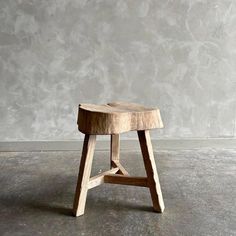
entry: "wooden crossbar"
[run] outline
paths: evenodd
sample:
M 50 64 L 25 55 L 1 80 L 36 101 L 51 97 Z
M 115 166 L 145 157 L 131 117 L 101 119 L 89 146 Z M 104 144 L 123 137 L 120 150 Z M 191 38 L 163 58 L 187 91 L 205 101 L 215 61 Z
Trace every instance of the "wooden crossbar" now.
M 144 187 L 148 187 L 148 184 L 147 177 L 132 177 L 119 174 L 109 174 L 104 176 L 104 183 L 120 184 L 125 185 L 130 185 Z
M 104 172 L 100 174 L 90 178 L 89 182 L 88 183 L 88 189 L 90 189 L 98 186 L 102 184 L 103 182 L 104 184 L 104 176 L 110 174 L 115 174 L 118 170 L 119 172 L 119 168 L 117 167 L 115 168 L 111 168 L 113 169 Z

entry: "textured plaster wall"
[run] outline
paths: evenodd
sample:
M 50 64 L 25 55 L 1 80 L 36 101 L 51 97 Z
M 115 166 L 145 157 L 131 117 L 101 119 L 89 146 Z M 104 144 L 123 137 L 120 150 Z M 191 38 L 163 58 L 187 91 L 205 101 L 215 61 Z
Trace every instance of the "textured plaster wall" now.
M 81 138 L 77 131 L 76 120 L 78 103 L 104 103 L 115 100 L 126 100 L 160 107 L 166 129 L 154 132 L 153 136 L 164 138 L 235 137 L 236 101 L 236 0 L 89 0 L 0 0 L 0 141 L 21 140 L 64 140 Z M 126 133 L 125 137 L 134 137 Z

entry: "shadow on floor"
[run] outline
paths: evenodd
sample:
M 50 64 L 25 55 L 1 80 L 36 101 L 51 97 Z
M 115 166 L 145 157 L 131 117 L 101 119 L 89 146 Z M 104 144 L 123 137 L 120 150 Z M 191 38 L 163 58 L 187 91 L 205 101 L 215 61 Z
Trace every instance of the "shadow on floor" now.
M 6 208 L 10 211 L 12 210 L 27 214 L 33 212 L 47 212 L 50 214 L 55 214 L 68 216 L 72 216 L 72 209 L 74 194 L 75 183 L 73 183 L 76 177 L 72 176 L 62 177 L 60 176 L 51 178 L 50 176 L 43 176 L 48 180 L 39 184 L 37 180 L 24 183 L 23 188 L 10 189 L 12 190 L 0 197 L 0 203 L 1 207 Z M 151 199 L 149 199 L 149 191 L 147 191 L 148 198 L 150 202 L 150 205 L 143 205 L 141 199 L 136 202 L 125 199 L 120 192 L 121 186 L 111 189 L 108 186 L 104 188 L 100 187 L 89 191 L 88 193 L 85 212 L 89 213 L 95 211 L 105 215 L 108 211 L 114 210 L 118 212 L 137 211 L 154 212 L 151 203 Z M 133 189 L 129 187 L 128 192 L 137 192 L 137 188 Z M 121 198 L 116 199 L 119 193 Z

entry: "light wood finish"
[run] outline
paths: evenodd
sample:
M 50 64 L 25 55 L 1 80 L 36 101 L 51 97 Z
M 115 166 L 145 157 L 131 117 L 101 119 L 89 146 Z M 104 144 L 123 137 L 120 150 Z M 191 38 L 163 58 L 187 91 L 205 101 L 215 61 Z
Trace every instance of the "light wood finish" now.
M 113 169 L 104 172 L 91 178 L 90 179 L 88 183 L 88 189 L 90 189 L 100 185 L 104 183 L 104 176 L 106 175 L 118 173 L 116 172 L 120 170 L 119 169 L 118 167 L 115 168 L 111 168 Z
M 160 112 L 158 108 L 149 108 L 133 103 L 117 102 L 109 103 L 104 105 L 84 104 L 79 104 L 78 125 L 79 129 L 82 133 L 89 134 L 97 134 L 101 135 L 108 134 L 118 134 L 129 131 L 134 130 L 146 130 L 156 128 L 162 128 L 163 124 L 161 119 Z
M 110 150 L 110 166 L 111 168 L 116 167 L 116 166 L 115 162 L 119 162 L 120 156 L 120 138 L 119 134 L 113 134 L 111 135 Z
M 111 168 L 113 168 L 118 167 L 119 169 L 117 173 L 118 174 L 129 175 L 127 171 L 125 169 L 120 163 L 120 135 L 118 134 L 112 134 L 111 137 L 110 158 L 110 164 Z
M 148 180 L 148 183 L 150 191 L 153 204 L 154 210 L 158 212 L 163 212 L 165 207 L 164 208 L 164 203 L 163 199 L 157 171 L 154 157 L 152 147 L 149 131 L 145 130 L 146 131 L 138 131 L 138 135 L 142 153 L 143 157 Z
M 120 162 L 116 161 L 113 161 L 113 165 L 119 168 L 119 172 L 118 170 L 117 174 L 121 174 L 124 175 L 129 176 L 128 170 L 127 172 L 126 169 L 122 166 Z
M 117 184 L 128 185 L 138 186 L 142 187 L 146 187 L 148 186 L 147 177 L 132 177 L 119 174 L 112 174 L 108 175 L 105 175 L 104 178 L 104 182 L 107 183 Z
M 74 200 L 73 209 L 73 213 L 75 216 L 79 216 L 84 214 L 84 212 L 86 200 L 88 188 L 88 184 L 91 172 L 92 163 L 94 151 L 96 140 L 96 135 L 92 135 L 86 134 L 84 140 L 82 155 L 80 163 L 79 173 L 78 178 L 76 190 Z
M 105 183 L 139 186 L 142 187 L 148 187 L 150 191 L 153 204 L 154 210 L 158 212 L 163 212 L 164 208 L 164 204 L 161 189 L 157 172 L 150 138 L 149 129 L 163 127 L 163 126 L 158 108 L 147 108 L 136 104 L 130 103 L 117 102 L 104 105 L 80 104 L 78 119 L 79 130 L 85 134 L 84 142 L 80 166 L 73 208 L 73 212 L 76 217 L 84 214 L 85 205 L 87 193 L 88 190 Z M 137 130 L 147 176 L 148 177 L 138 177 L 130 176 L 120 162 L 120 133 L 132 130 Z M 96 133 L 101 135 L 108 134 L 111 136 L 110 156 L 110 170 L 109 170 L 90 178 L 93 157 L 96 139 Z

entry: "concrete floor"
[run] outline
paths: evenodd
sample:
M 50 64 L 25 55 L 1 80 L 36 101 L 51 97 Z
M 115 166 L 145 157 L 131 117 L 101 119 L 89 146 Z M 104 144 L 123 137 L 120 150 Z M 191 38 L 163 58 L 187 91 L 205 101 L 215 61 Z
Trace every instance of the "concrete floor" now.
M 226 150 L 204 149 L 202 150 L 181 150 L 171 151 L 165 150 L 155 153 L 156 160 L 166 207 L 164 214 L 153 213 L 151 205 L 151 201 L 148 189 L 137 187 L 105 184 L 89 191 L 86 208 L 85 215 L 78 218 L 71 217 L 71 210 L 76 182 L 80 156 L 80 152 L 46 152 L 14 153 L 0 153 L 0 236 L 35 235 L 92 235 L 113 236 L 124 235 L 161 235 L 166 236 L 185 235 L 189 236 L 196 235 L 236 235 L 236 150 Z M 122 157 L 122 162 L 131 174 L 144 175 L 144 169 L 140 152 L 123 152 Z M 109 152 L 96 151 L 92 174 L 106 170 L 109 166 Z

